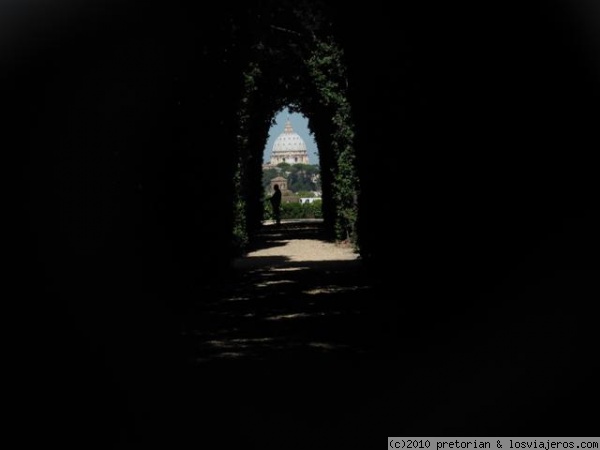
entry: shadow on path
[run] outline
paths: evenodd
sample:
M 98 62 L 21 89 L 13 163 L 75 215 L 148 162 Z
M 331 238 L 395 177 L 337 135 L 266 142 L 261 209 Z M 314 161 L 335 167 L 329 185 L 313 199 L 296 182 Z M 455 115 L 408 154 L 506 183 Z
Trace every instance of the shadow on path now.
M 247 255 L 234 261 L 233 268 L 227 279 L 217 285 L 205 288 L 209 291 L 201 293 L 186 317 L 185 334 L 192 361 L 197 363 L 224 360 L 284 360 L 297 361 L 303 357 L 311 361 L 317 358 L 347 358 L 380 356 L 381 345 L 390 331 L 389 327 L 373 326 L 374 315 L 382 305 L 358 257 L 348 248 L 342 248 L 324 238 L 321 223 L 286 223 L 279 228 L 267 225 L 254 239 Z M 332 251 L 327 246 L 338 251 L 341 259 Z M 287 249 L 302 240 L 299 246 Z
M 295 223 L 278 228 L 266 227 L 256 236 L 248 255 L 235 261 L 227 277 L 193 289 L 191 306 L 182 319 L 181 346 L 185 370 L 177 381 L 168 415 L 162 410 L 154 418 L 157 432 L 174 448 L 211 441 L 210 448 L 365 449 L 383 445 L 386 436 L 559 435 L 587 435 L 593 427 L 595 417 L 587 413 L 586 403 L 597 398 L 595 375 L 597 336 L 589 307 L 593 304 L 597 271 L 557 269 L 528 276 L 525 269 L 506 280 L 505 284 L 475 298 L 441 287 L 422 289 L 405 275 L 400 265 L 396 279 L 383 280 L 367 270 L 360 259 L 324 239 L 319 223 Z M 306 247 L 331 245 L 332 254 L 306 252 Z M 294 250 L 303 247 L 302 256 Z

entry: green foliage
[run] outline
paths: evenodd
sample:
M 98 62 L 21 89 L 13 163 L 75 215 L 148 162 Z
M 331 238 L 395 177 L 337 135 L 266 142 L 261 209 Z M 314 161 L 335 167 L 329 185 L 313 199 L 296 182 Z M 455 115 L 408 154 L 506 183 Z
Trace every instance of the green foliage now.
M 271 168 L 263 170 L 262 183 L 262 185 L 264 189 L 268 189 L 270 186 L 270 181 L 280 175 L 280 171 L 276 168 Z
M 252 97 L 254 96 L 258 89 L 256 81 L 260 76 L 261 72 L 259 65 L 255 63 L 251 63 L 242 75 L 244 88 L 244 92 L 238 112 L 239 130 L 237 137 L 237 162 L 233 179 L 234 187 L 233 212 L 232 247 L 233 254 L 239 254 L 243 253 L 249 241 L 249 235 L 247 219 L 248 215 L 248 209 L 247 186 L 249 179 L 251 152 L 249 138 L 249 130 L 251 122 Z
M 318 174 L 319 170 L 319 167 L 314 165 L 298 163 L 299 164 L 294 164 L 292 167 L 293 170 L 306 173 L 309 174 Z
M 320 171 L 319 166 L 302 164 L 295 164 L 291 165 L 286 163 L 281 163 L 276 167 L 263 170 L 262 184 L 264 189 L 268 190 L 270 187 L 270 181 L 277 176 L 283 176 L 287 181 L 289 190 L 296 193 L 300 191 L 321 191 L 320 180 Z
M 236 207 L 234 211 L 234 221 L 232 243 L 232 248 L 233 254 L 241 254 L 244 250 L 248 244 L 248 235 L 246 226 L 244 206 L 244 202 L 240 201 L 236 202 Z
M 281 219 L 307 219 L 322 218 L 322 203 L 319 199 L 311 203 L 300 204 L 296 202 L 282 203 L 281 208 Z M 268 205 L 265 209 L 264 219 L 269 220 L 273 218 L 271 205 Z
M 323 34 L 324 23 L 317 9 L 307 7 L 303 1 L 289 2 L 283 0 L 279 3 L 249 8 L 249 14 L 256 18 L 249 42 L 238 41 L 247 53 L 247 67 L 240 82 L 241 94 L 239 114 L 238 165 L 235 180 L 236 197 L 234 201 L 235 225 L 234 242 L 244 245 L 248 224 L 242 216 L 250 217 L 253 210 L 262 211 L 269 206 L 261 195 L 276 175 L 283 175 L 288 181 L 288 188 L 293 191 L 324 191 L 326 204 L 319 202 L 310 204 L 284 203 L 282 211 L 283 217 L 297 218 L 309 216 L 322 217 L 323 206 L 326 207 L 328 223 L 333 226 L 337 239 L 356 241 L 357 199 L 359 186 L 355 165 L 354 138 L 350 104 L 347 97 L 347 82 L 343 51 L 334 40 Z M 271 169 L 263 172 L 261 166 L 265 140 L 260 141 L 261 136 L 266 138 L 269 124 L 263 117 L 273 117 L 285 105 L 295 112 L 304 112 L 308 116 L 318 111 L 319 147 L 327 150 L 323 174 L 317 166 L 280 164 L 277 173 Z M 293 18 L 294 27 L 272 27 L 273 22 L 283 24 Z
M 355 167 L 355 154 L 353 146 L 354 135 L 349 103 L 345 92 L 347 83 L 343 61 L 343 54 L 340 48 L 330 40 L 317 41 L 312 57 L 308 61 L 309 70 L 321 96 L 321 103 L 332 111 L 333 134 L 331 141 L 331 148 L 334 154 L 334 164 L 332 168 L 333 182 L 332 188 L 336 212 L 335 223 L 336 238 L 356 242 L 356 222 L 358 213 L 356 200 L 359 188 L 357 175 Z
M 301 198 L 311 198 L 315 197 L 315 196 L 314 192 L 310 191 L 299 191 L 295 193 L 297 194 L 296 195 Z
M 298 170 L 292 170 L 288 176 L 288 189 L 294 192 L 302 191 L 309 191 L 317 189 L 316 183 L 313 182 L 310 176 L 308 176 L 305 172 Z

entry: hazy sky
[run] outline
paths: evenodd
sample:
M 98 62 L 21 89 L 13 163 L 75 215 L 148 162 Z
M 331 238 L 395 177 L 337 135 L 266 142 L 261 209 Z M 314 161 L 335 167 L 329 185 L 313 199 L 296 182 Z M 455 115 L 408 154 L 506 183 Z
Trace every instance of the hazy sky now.
M 275 140 L 284 130 L 284 127 L 287 119 L 289 118 L 293 129 L 305 142 L 307 147 L 309 160 L 310 164 L 319 164 L 318 151 L 315 141 L 308 128 L 308 119 L 300 113 L 290 113 L 286 108 L 275 116 L 276 123 L 269 131 L 269 135 L 263 155 L 263 159 L 266 163 L 270 159 L 272 147 Z

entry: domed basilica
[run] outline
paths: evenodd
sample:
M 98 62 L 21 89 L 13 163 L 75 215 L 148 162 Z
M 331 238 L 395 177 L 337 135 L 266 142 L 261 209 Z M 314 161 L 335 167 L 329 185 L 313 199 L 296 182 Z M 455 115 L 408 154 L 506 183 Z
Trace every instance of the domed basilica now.
M 269 163 L 268 166 L 275 166 L 281 163 L 296 164 L 309 164 L 309 161 L 307 147 L 304 141 L 293 129 L 288 118 L 285 125 L 284 131 L 278 136 L 274 142 Z

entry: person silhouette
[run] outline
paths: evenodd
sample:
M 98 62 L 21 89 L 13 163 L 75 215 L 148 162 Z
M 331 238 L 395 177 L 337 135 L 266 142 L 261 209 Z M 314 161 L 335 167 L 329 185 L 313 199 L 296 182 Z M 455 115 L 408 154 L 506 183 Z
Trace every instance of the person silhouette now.
M 271 204 L 274 218 L 276 223 L 276 225 L 280 226 L 280 212 L 281 198 L 282 194 L 278 184 L 274 184 L 273 187 L 274 191 L 270 199 Z

